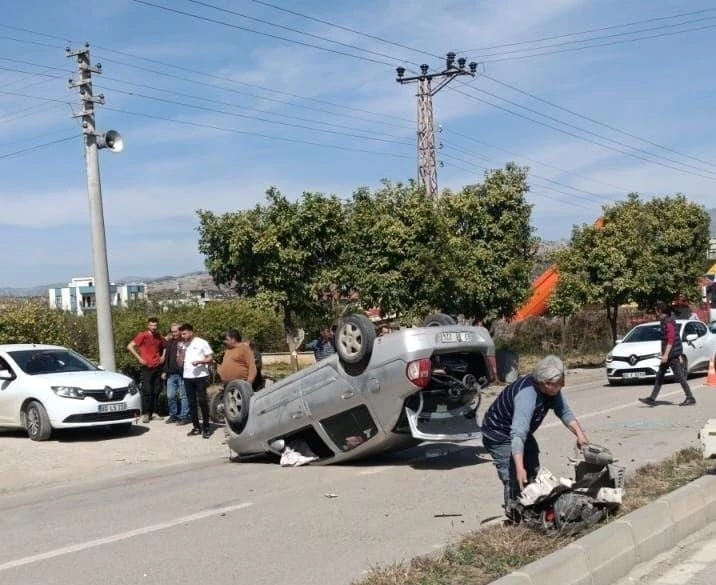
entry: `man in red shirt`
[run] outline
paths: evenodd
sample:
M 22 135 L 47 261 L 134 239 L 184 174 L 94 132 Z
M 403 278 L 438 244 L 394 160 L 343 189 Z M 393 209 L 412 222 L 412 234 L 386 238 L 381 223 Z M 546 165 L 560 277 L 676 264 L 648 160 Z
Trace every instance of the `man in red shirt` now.
M 162 386 L 162 366 L 166 357 L 166 340 L 158 333 L 158 320 L 153 317 L 148 319 L 147 330 L 138 333 L 126 348 L 132 353 L 141 365 L 140 374 L 142 397 L 143 422 L 148 423 L 152 418 Z

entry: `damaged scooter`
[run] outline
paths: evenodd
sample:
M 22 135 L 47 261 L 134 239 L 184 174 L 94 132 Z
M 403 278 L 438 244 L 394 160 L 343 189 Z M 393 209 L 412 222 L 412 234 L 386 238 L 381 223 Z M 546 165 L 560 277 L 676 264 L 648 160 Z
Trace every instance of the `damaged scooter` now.
M 543 467 L 539 471 L 534 481 L 526 486 L 519 497 L 509 507 L 506 511 L 508 519 L 514 524 L 522 524 L 548 534 L 573 534 L 581 532 L 599 523 L 617 510 L 622 503 L 626 468 L 615 464 L 616 460 L 610 450 L 598 445 L 590 444 L 576 451 L 576 456 L 569 459 L 575 470 L 575 479 L 557 478 L 548 470 Z

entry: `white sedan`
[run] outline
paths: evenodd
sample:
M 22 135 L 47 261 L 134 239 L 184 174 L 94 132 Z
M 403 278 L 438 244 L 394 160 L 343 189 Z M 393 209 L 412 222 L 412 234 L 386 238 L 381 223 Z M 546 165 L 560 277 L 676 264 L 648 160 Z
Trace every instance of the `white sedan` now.
M 131 378 L 119 373 L 104 371 L 79 354 L 65 347 L 49 345 L 19 344 L 15 345 L 0 345 L 0 428 L 25 428 L 31 440 L 42 441 L 49 439 L 54 429 L 111 425 L 118 430 L 128 430 L 141 414 L 141 399 L 138 387 Z
M 657 321 L 637 325 L 624 336 L 606 356 L 606 367 L 607 379 L 610 384 L 617 384 L 631 380 L 654 379 L 660 363 L 661 347 L 661 324 Z M 685 368 L 688 373 L 706 372 L 716 349 L 716 327 L 713 323 L 710 330 L 702 321 L 677 319 L 676 321 L 684 352 Z M 673 373 L 669 368 L 666 373 L 666 377 L 673 378 Z

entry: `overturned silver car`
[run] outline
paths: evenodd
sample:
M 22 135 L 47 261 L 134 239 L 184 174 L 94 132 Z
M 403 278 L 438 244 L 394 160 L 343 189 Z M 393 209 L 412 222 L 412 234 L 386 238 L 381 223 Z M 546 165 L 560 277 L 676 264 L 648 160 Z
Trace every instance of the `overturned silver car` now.
M 307 446 L 317 464 L 330 464 L 409 447 L 424 441 L 464 441 L 480 437 L 477 413 L 483 390 L 495 378 L 495 351 L 493 339 L 484 327 L 460 326 L 448 315 L 438 314 L 428 318 L 421 327 L 403 329 L 377 338 L 374 324 L 363 315 L 346 315 L 339 324 L 335 336 L 337 353 L 254 394 L 250 384 L 239 381 L 228 384 L 224 392 L 224 413 L 229 447 L 239 458 L 268 453 L 280 455 L 296 443 Z

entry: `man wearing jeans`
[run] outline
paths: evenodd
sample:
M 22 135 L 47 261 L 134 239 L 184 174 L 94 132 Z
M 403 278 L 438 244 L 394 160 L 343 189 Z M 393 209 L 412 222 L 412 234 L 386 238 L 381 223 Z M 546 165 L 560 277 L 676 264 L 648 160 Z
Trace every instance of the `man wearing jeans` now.
M 158 331 L 158 320 L 153 317 L 148 319 L 147 330 L 137 334 L 127 347 L 141 365 L 140 372 L 142 399 L 143 422 L 148 423 L 152 418 L 161 389 L 162 383 L 161 377 L 163 364 L 165 359 L 165 341 Z
M 511 519 L 511 506 L 526 485 L 535 479 L 540 466 L 538 445 L 534 435 L 549 411 L 553 410 L 563 423 L 577 438 L 577 444 L 580 448 L 588 444 L 588 440 L 561 391 L 564 385 L 564 365 L 557 356 L 551 355 L 540 360 L 532 374 L 521 377 L 504 388 L 485 414 L 482 427 L 483 445 L 490 454 L 504 488 L 504 504 L 506 516 Z
M 178 323 L 172 323 L 169 336 L 167 340 L 166 355 L 162 377 L 166 380 L 167 397 L 169 413 L 166 423 L 176 423 L 181 426 L 191 422 L 188 399 L 186 394 L 183 377 L 186 344 L 182 341 Z
M 207 390 L 209 379 L 209 365 L 213 360 L 213 351 L 207 341 L 194 335 L 193 326 L 185 322 L 179 329 L 181 333 L 182 340 L 186 343 L 186 349 L 184 359 L 183 377 L 193 424 L 193 428 L 187 435 L 192 436 L 202 434 L 207 440 L 210 436 L 209 408 L 207 398 Z M 203 426 L 200 426 L 197 406 L 201 410 Z
M 672 314 L 672 307 L 666 304 L 660 304 L 660 310 L 662 317 L 660 322 L 661 328 L 661 343 L 660 362 L 651 395 L 646 398 L 638 398 L 641 402 L 649 406 L 655 406 L 667 370 L 671 368 L 675 378 L 680 383 L 685 395 L 685 399 L 679 406 L 695 405 L 696 401 L 692 393 L 684 372 L 682 359 L 683 353 L 683 347 L 679 332 L 679 328 Z

